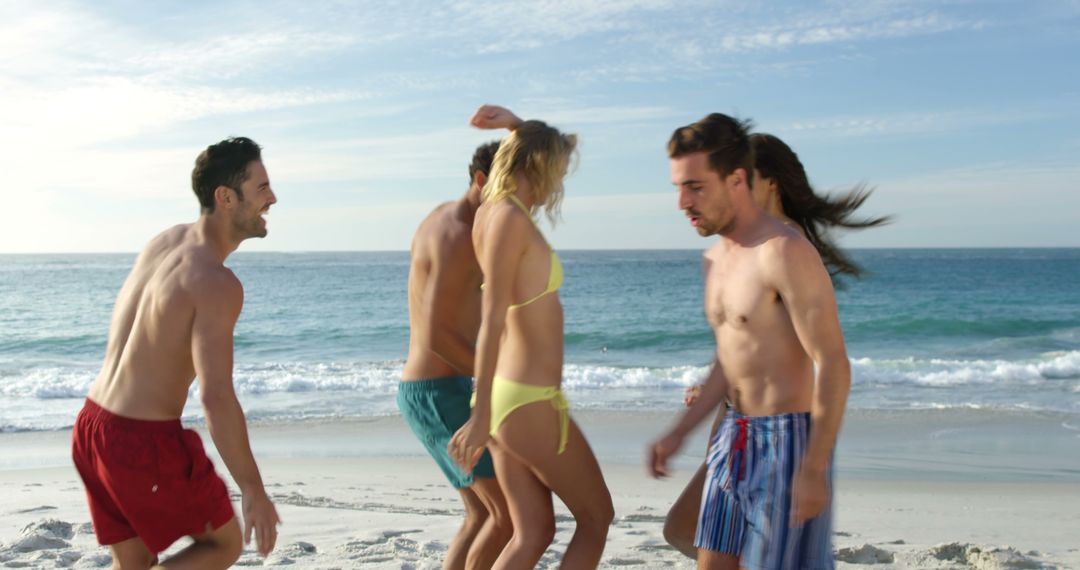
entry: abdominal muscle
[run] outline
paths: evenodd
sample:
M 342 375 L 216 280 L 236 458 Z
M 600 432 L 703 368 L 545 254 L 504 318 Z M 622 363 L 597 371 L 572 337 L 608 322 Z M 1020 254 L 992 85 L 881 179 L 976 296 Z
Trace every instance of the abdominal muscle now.
M 810 411 L 814 384 L 814 362 L 806 355 L 792 330 L 790 338 L 780 338 L 788 335 L 774 335 L 766 341 L 754 341 L 752 336 L 735 331 L 722 331 L 717 356 L 728 383 L 728 397 L 738 412 L 756 417 Z

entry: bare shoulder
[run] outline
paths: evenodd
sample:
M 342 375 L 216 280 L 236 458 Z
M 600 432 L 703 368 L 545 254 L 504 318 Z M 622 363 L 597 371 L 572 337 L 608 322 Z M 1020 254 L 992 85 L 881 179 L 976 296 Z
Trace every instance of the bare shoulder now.
M 192 224 L 180 224 L 171 227 L 158 234 L 151 239 L 142 250 L 136 263 L 138 265 L 150 263 L 152 264 L 161 259 L 173 251 L 183 243 Z
M 148 244 L 146 249 L 159 251 L 172 249 L 183 243 L 191 228 L 192 224 L 178 224 L 167 229 L 155 236 Z
M 438 258 L 455 257 L 459 255 L 465 255 L 472 256 L 471 224 L 460 219 L 455 210 L 455 203 L 451 202 L 441 206 L 431 213 L 417 232 L 414 242 L 423 247 L 429 256 Z
M 212 310 L 233 311 L 238 313 L 243 303 L 243 288 L 241 282 L 229 268 L 199 253 L 193 253 L 192 258 L 188 264 L 185 280 L 187 288 L 195 302 L 197 307 L 206 307 Z
M 533 226 L 532 220 L 516 206 L 508 200 L 501 200 L 494 203 L 485 203 L 478 209 L 474 232 L 482 232 L 481 235 L 498 234 L 500 243 L 506 240 L 524 239 Z
M 780 280 L 789 280 L 795 278 L 799 281 L 804 281 L 809 278 L 817 276 L 828 276 L 817 250 L 810 241 L 798 231 L 789 227 L 785 226 L 762 245 L 758 259 L 761 267 L 766 274 Z
M 726 248 L 721 241 L 717 241 L 716 243 L 705 249 L 702 255 L 703 263 L 712 263 L 720 260 L 723 256 L 726 250 Z

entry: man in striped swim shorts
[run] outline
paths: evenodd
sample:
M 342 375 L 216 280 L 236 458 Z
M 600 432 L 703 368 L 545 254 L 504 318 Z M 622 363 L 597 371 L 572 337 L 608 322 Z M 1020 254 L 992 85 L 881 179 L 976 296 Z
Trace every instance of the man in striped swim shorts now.
M 677 189 L 678 205 L 701 236 L 718 235 L 720 239 L 704 253 L 705 312 L 717 341 L 715 359 L 698 400 L 679 419 L 673 428 L 649 447 L 649 468 L 655 477 L 668 474 L 667 461 L 681 446 L 687 434 L 727 399 L 733 406 L 710 441 L 704 490 L 695 539 L 699 568 L 734 569 L 833 569 L 831 541 L 832 457 L 850 386 L 850 371 L 830 276 L 813 244 L 799 232 L 756 207 L 750 193 L 754 170 L 747 122 L 712 113 L 698 122 L 676 130 L 668 144 L 672 178 Z

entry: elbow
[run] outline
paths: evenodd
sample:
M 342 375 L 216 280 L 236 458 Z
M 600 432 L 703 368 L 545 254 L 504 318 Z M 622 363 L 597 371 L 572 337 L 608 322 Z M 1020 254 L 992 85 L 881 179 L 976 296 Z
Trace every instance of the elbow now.
M 238 405 L 234 394 L 218 390 L 200 390 L 200 401 L 208 418 L 216 417 L 233 409 Z
M 851 383 L 851 366 L 850 361 L 845 354 L 841 354 L 821 359 L 819 366 L 819 378 L 837 389 L 849 390 Z
M 834 374 L 834 381 L 837 390 L 847 394 L 850 390 L 852 382 L 851 368 L 850 361 L 846 358 L 842 358 L 837 362 Z

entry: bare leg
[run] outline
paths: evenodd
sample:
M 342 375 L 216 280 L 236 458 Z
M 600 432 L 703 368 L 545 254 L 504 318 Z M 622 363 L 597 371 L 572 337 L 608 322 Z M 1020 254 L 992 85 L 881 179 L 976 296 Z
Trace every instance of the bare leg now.
M 481 501 L 488 515 L 472 543 L 466 561 L 466 568 L 470 570 L 491 568 L 512 536 L 513 528 L 507 504 L 497 480 L 493 478 L 476 478 L 471 488 Z
M 707 465 L 703 463 L 695 473 L 671 508 L 665 521 L 663 532 L 665 540 L 672 546 L 691 559 L 695 559 L 697 555 L 697 550 L 694 545 L 694 539 L 699 515 L 705 477 L 707 472 Z
M 698 570 L 737 570 L 739 567 L 739 561 L 738 557 L 733 556 L 703 549 L 699 549 L 697 559 L 698 564 L 697 566 Z
M 450 543 L 443 565 L 443 570 L 462 570 L 466 568 L 467 557 L 471 547 L 487 518 L 487 510 L 476 493 L 469 488 L 459 489 L 465 507 L 465 518 L 458 532 Z
M 112 570 L 128 570 L 132 569 L 145 570 L 150 568 L 157 563 L 157 557 L 150 552 L 141 538 L 135 537 L 109 546 L 112 556 Z
M 238 521 L 235 517 L 230 521 L 216 530 L 210 530 L 204 534 L 192 537 L 195 542 L 159 565 L 152 568 L 156 569 L 181 570 L 181 569 L 204 570 L 226 569 L 237 561 L 243 549 L 243 542 Z
M 576 527 L 562 560 L 562 568 L 594 568 L 598 566 L 604 549 L 608 531 L 614 515 L 612 501 L 598 463 L 582 433 L 574 421 L 570 421 L 567 446 L 563 454 L 557 454 L 559 431 L 558 414 L 548 402 L 539 402 L 521 407 L 508 417 L 498 432 L 499 445 L 528 467 L 540 484 L 557 494 L 575 517 Z M 513 503 L 513 498 L 508 490 L 508 499 Z M 515 517 L 515 532 L 518 523 Z
M 495 562 L 494 569 L 534 568 L 554 538 L 555 530 L 554 515 L 550 490 L 540 482 L 528 467 L 497 445 L 489 445 L 500 485 L 506 498 L 513 529 L 512 537 Z

